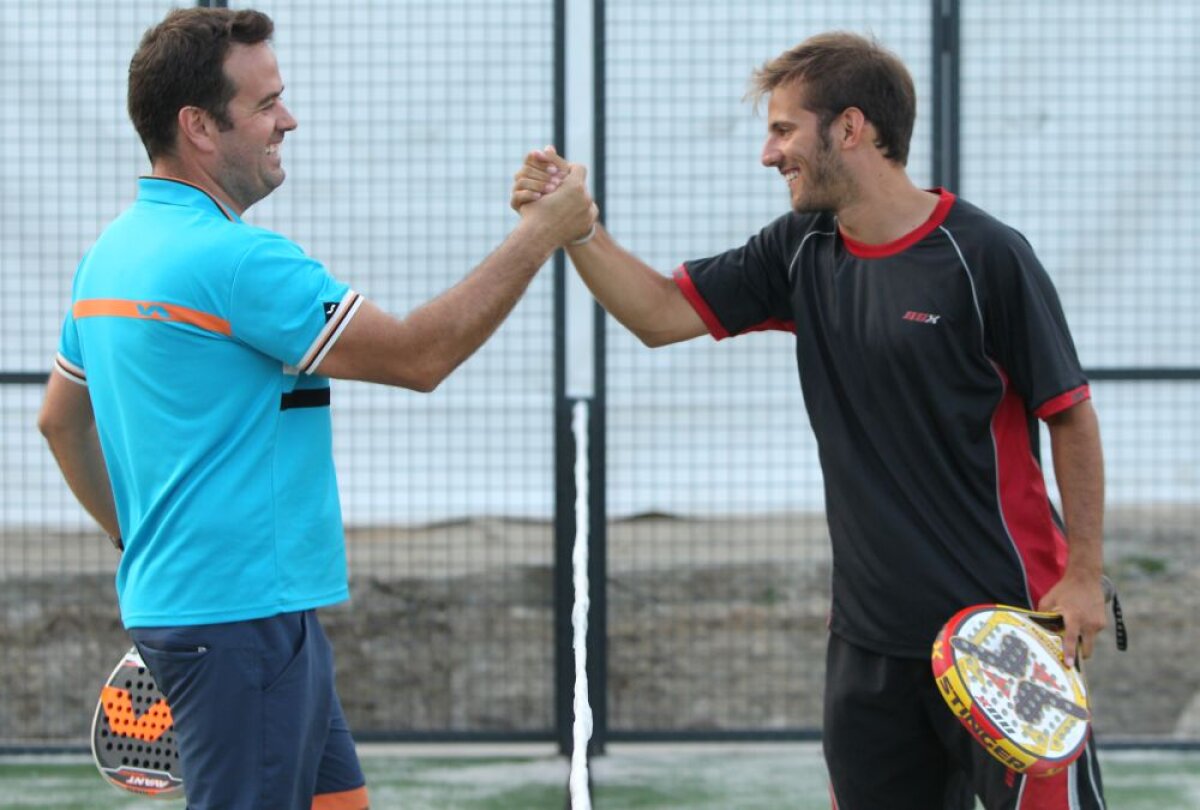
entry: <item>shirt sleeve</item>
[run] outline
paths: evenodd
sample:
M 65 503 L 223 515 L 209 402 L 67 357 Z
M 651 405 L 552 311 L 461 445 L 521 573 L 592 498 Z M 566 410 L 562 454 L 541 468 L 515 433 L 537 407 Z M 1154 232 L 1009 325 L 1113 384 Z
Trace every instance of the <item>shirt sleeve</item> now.
M 54 370 L 67 379 L 78 384 L 87 386 L 86 376 L 76 322 L 70 310 L 67 311 L 61 330 L 57 354 L 55 359 Z
M 990 353 L 1002 367 L 1015 390 L 1039 418 L 1045 419 L 1090 397 L 1088 382 L 1080 364 L 1060 301 L 1052 282 L 1026 240 L 1014 231 L 992 254 L 990 294 L 985 315 Z
M 788 245 L 796 242 L 790 235 L 796 228 L 796 216 L 788 214 L 778 219 L 753 236 L 742 246 L 708 258 L 687 261 L 675 271 L 674 280 L 685 296 L 704 321 L 713 337 L 719 339 L 748 332 L 772 329 L 795 331 L 790 290 Z
M 356 312 L 363 299 L 347 285 L 333 278 L 321 263 L 309 257 L 294 242 L 273 234 L 256 243 L 244 256 L 234 276 L 229 306 L 231 331 L 234 337 L 304 373 L 313 373 Z

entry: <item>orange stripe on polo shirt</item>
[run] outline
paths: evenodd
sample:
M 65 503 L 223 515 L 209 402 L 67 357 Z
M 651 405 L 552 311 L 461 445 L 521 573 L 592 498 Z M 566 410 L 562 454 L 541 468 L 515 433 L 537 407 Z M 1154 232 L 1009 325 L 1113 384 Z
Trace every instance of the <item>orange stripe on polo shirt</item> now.
M 73 318 L 78 319 L 93 317 L 119 317 L 184 323 L 224 335 L 231 335 L 231 327 L 229 322 L 217 316 L 181 306 L 159 302 L 116 299 L 87 299 L 76 302 L 72 310 Z
M 351 790 L 332 793 L 316 794 L 311 805 L 312 810 L 365 810 L 368 806 L 368 795 L 366 787 L 362 786 Z

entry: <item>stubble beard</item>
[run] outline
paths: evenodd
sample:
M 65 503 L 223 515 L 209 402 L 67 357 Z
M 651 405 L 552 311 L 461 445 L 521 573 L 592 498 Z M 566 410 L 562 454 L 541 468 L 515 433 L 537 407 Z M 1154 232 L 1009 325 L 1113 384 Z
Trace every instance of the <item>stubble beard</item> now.
M 826 211 L 836 211 L 844 205 L 851 195 L 851 184 L 846 171 L 836 155 L 827 136 L 823 132 L 821 143 L 808 165 L 809 171 L 802 179 L 804 187 L 800 196 L 793 200 L 793 210 L 797 213 L 814 213 Z

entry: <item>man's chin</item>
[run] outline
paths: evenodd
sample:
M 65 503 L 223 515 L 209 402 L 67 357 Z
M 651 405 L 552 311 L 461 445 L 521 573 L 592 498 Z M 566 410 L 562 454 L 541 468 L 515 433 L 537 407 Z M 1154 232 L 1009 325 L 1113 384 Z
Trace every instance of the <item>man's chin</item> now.
M 793 212 L 803 214 L 819 213 L 834 210 L 836 209 L 836 205 L 827 200 L 818 199 L 803 196 L 801 197 L 792 197 L 791 202 Z
M 280 186 L 281 186 L 286 178 L 286 171 L 279 169 L 264 178 L 265 192 L 263 196 L 267 196 Z
M 808 200 L 792 200 L 792 208 L 793 212 L 803 214 L 816 213 L 827 209 L 825 207 L 817 205 Z

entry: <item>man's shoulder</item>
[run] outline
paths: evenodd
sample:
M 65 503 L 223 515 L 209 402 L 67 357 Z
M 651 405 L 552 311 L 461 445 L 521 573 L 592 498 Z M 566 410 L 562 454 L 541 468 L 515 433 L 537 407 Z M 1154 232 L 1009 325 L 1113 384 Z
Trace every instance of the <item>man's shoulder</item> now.
M 286 236 L 275 231 L 240 220 L 227 220 L 214 217 L 191 232 L 184 228 L 180 233 L 181 245 L 189 245 L 190 249 L 209 258 L 213 264 L 227 266 L 233 270 L 248 263 L 304 260 L 306 254 L 298 244 Z
M 1028 248 L 1028 240 L 1015 228 L 967 200 L 957 197 L 943 224 L 955 239 L 970 241 L 983 247 L 1019 246 L 1023 248 Z
M 809 212 L 789 211 L 768 224 L 763 230 L 763 234 L 779 240 L 786 246 L 797 247 L 801 244 L 815 237 L 827 236 L 831 237 L 836 234 L 836 218 L 831 211 Z

